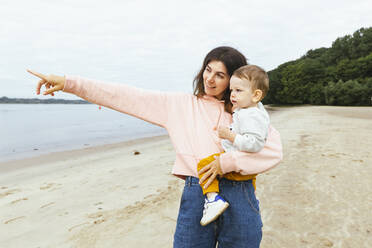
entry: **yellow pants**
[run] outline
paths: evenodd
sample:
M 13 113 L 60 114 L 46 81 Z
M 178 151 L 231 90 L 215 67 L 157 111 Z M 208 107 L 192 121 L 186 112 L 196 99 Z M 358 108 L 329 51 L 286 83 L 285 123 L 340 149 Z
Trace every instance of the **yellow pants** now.
M 256 175 L 242 175 L 238 173 L 234 172 L 229 172 L 231 173 L 224 174 L 223 177 L 229 180 L 238 181 L 252 180 L 252 184 L 256 190 Z M 204 194 L 211 192 L 219 192 L 219 183 L 217 178 L 215 178 L 209 186 L 208 188 L 204 189 L 204 185 L 206 184 L 208 180 L 204 181 L 201 185 Z M 209 156 L 203 159 L 198 163 L 197 168 L 198 172 L 207 165 L 215 160 L 214 156 L 218 156 L 223 153 L 217 153 Z M 201 177 L 206 173 L 202 173 L 204 174 L 199 175 L 199 179 L 203 178 Z

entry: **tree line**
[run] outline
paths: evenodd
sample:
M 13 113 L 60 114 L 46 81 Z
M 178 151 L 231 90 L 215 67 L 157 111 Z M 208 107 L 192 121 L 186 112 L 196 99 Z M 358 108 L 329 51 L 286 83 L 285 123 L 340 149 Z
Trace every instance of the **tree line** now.
M 350 35 L 335 39 L 330 48 L 321 48 L 310 50 L 303 56 L 299 59 L 282 64 L 275 69 L 268 72 L 270 80 L 270 89 L 267 96 L 263 99 L 263 104 L 299 104 L 332 105 L 361 106 L 372 105 L 372 28 L 362 28 Z

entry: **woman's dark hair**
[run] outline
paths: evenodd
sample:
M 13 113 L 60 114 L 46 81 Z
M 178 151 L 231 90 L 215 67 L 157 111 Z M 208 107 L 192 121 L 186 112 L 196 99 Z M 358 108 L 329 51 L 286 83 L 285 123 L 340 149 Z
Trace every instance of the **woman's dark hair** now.
M 203 74 L 204 71 L 209 62 L 214 61 L 218 61 L 222 62 L 225 66 L 230 77 L 232 76 L 233 72 L 237 69 L 242 66 L 247 65 L 247 60 L 244 55 L 234 48 L 225 46 L 221 46 L 213 49 L 207 54 L 205 58 L 202 66 L 199 72 L 195 77 L 193 81 L 194 95 L 198 97 L 204 96 L 206 94 L 204 89 Z M 231 109 L 232 105 L 230 101 L 230 90 L 228 86 L 221 100 L 224 100 L 225 110 L 230 113 L 232 112 Z

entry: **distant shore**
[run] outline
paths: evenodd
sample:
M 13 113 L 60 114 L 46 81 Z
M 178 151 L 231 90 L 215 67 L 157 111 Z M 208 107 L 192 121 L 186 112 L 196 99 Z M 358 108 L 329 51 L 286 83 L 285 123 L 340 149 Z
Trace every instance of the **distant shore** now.
M 4 96 L 0 98 L 0 104 L 92 104 L 87 101 L 83 100 L 75 100 L 57 99 L 51 98 L 47 99 L 31 98 L 9 98 Z

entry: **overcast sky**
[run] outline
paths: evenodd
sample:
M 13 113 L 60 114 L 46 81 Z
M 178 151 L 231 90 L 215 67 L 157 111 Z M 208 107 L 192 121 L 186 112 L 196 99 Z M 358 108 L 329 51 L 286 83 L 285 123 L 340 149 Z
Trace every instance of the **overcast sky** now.
M 192 91 L 192 80 L 199 68 L 207 52 L 217 46 L 226 45 L 237 48 L 249 59 L 249 63 L 259 65 L 268 70 L 274 69 L 282 63 L 299 58 L 309 50 L 321 47 L 330 47 L 335 39 L 354 32 L 360 28 L 372 26 L 372 5 L 370 0 L 337 1 L 329 0 L 296 1 L 282 0 L 259 1 L 239 0 L 189 0 L 185 1 L 157 0 L 136 1 L 130 0 L 91 0 L 87 1 L 71 0 L 0 0 L 0 96 L 17 97 L 36 97 L 34 88 L 38 80 L 25 72 L 28 68 L 47 74 L 69 74 L 134 85 L 139 87 L 171 91 Z M 58 93 L 57 98 L 77 99 L 65 93 Z

